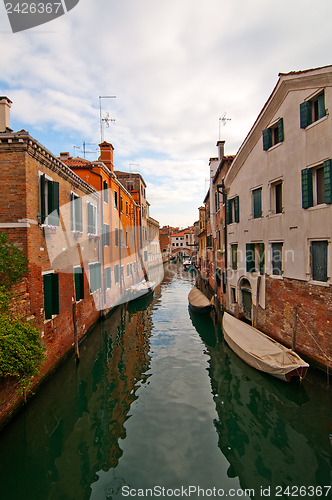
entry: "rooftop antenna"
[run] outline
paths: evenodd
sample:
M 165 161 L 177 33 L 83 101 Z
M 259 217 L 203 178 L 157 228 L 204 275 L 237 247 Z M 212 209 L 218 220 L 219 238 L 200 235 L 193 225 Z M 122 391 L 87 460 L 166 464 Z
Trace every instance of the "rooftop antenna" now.
M 107 124 L 108 127 L 109 125 L 109 121 L 115 121 L 115 119 L 109 119 L 109 115 L 108 112 L 106 118 L 102 118 L 101 103 L 102 99 L 115 98 L 117 97 L 115 96 L 99 96 L 99 102 L 100 120 L 100 130 L 101 144 L 103 141 L 103 122 L 104 120 Z
M 231 118 L 226 118 L 226 111 L 221 118 L 219 116 L 219 139 L 220 141 L 221 133 L 220 131 L 221 125 L 222 122 L 223 126 L 225 126 L 227 122 L 227 121 L 231 121 Z

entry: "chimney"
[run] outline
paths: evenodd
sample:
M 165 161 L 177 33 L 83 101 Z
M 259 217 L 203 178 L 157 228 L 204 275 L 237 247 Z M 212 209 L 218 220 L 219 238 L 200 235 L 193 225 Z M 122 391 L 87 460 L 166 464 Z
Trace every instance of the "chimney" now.
M 218 155 L 220 161 L 224 156 L 224 149 L 225 141 L 223 141 L 219 140 L 216 145 L 217 145 L 218 149 Z
M 9 98 L 4 96 L 0 96 L 0 133 L 3 132 L 13 132 L 10 128 L 10 110 L 12 102 Z
M 70 152 L 60 152 L 60 160 L 63 161 L 68 160 L 70 158 L 69 153 Z
M 103 143 L 99 144 L 100 150 L 100 155 L 99 160 L 103 162 L 112 172 L 113 170 L 113 152 L 114 150 L 113 145 L 105 141 Z

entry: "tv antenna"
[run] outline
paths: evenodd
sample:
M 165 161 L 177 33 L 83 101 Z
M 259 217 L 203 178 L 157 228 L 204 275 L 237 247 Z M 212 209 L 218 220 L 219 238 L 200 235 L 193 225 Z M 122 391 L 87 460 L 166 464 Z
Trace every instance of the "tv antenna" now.
M 227 122 L 227 121 L 231 121 L 231 118 L 227 118 L 226 116 L 226 112 L 225 114 L 224 112 L 223 117 L 219 117 L 219 141 L 220 139 L 220 126 L 222 122 L 223 126 L 225 126 Z
M 116 96 L 99 96 L 99 102 L 100 120 L 100 132 L 101 142 L 103 142 L 103 123 L 104 121 L 107 125 L 108 128 L 109 126 L 109 122 L 111 121 L 115 121 L 115 119 L 111 119 L 109 118 L 109 114 L 108 112 L 105 118 L 102 118 L 102 116 L 101 103 L 102 99 L 116 98 Z

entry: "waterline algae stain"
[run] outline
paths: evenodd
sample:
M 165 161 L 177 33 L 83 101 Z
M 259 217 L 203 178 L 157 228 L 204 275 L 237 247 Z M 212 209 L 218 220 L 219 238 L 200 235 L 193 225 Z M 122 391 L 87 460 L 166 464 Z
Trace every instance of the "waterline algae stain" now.
M 322 375 L 311 369 L 302 385 L 286 385 L 254 370 L 241 361 L 225 344 L 221 332 L 210 318 L 197 317 L 188 311 L 187 297 L 195 278 L 172 264 L 154 295 L 127 306 L 122 305 L 108 318 L 99 324 L 81 346 L 81 362 L 77 367 L 73 358 L 68 360 L 0 435 L 0 468 L 1 496 L 7 500 L 22 498 L 34 500 L 87 499 L 95 500 L 132 498 L 134 494 L 143 498 L 163 496 L 199 498 L 203 496 L 243 498 L 265 498 L 288 498 L 287 493 L 297 486 L 303 494 L 332 498 L 328 487 L 331 483 L 331 394 Z

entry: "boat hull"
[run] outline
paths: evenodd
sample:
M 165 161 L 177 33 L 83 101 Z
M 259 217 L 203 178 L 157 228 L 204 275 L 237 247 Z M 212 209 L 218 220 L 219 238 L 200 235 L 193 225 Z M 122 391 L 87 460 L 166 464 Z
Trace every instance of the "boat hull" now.
M 191 291 L 188 296 L 189 307 L 192 312 L 199 314 L 208 314 L 213 309 L 213 305 L 209 299 L 199 290 L 195 287 L 191 290 Z
M 305 376 L 309 365 L 300 358 L 296 353 L 249 325 L 237 319 L 225 312 L 223 318 L 223 332 L 224 338 L 229 346 L 241 359 L 254 368 L 284 381 L 288 382 L 294 377 L 298 377 L 301 379 Z

